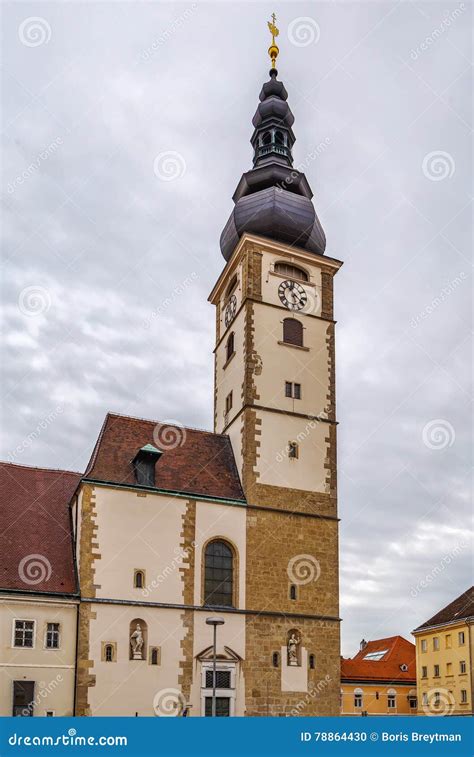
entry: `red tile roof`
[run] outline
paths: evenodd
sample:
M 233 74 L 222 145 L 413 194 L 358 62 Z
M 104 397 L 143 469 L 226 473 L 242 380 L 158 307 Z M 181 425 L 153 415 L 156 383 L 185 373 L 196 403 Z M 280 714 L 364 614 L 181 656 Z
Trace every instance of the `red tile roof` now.
M 68 505 L 81 477 L 79 473 L 37 468 L 10 463 L 0 462 L 0 589 L 69 594 L 76 593 L 76 585 L 73 558 L 73 543 Z
M 407 683 L 414 683 L 416 679 L 415 645 L 400 636 L 396 636 L 371 641 L 351 659 L 341 658 L 341 678 L 342 682 L 359 681 L 390 683 L 394 682 Z M 383 651 L 387 650 L 381 660 L 364 660 L 367 654 Z M 408 671 L 402 671 L 400 665 L 408 665 Z
M 175 424 L 133 418 L 109 413 L 106 418 L 84 477 L 93 480 L 121 484 L 136 485 L 132 460 L 140 449 L 148 443 L 164 451 L 155 466 L 155 481 L 157 489 L 228 499 L 245 500 L 235 462 L 229 436 L 190 428 L 185 428 Z
M 474 586 L 472 586 L 427 621 L 415 629 L 415 632 L 427 628 L 474 617 Z

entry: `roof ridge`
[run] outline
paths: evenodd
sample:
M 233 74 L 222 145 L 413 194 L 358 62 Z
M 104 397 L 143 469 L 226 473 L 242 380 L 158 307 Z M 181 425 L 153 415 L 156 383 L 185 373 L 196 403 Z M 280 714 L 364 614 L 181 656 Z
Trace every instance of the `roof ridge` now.
M 108 411 L 105 418 L 112 417 L 122 418 L 155 424 L 165 425 L 174 423 L 185 430 L 195 431 L 208 434 L 214 436 L 218 436 L 226 438 L 230 438 L 228 434 L 215 432 L 210 430 L 188 425 L 185 425 L 175 419 L 160 420 L 128 415 L 126 414 Z
M 83 476 L 83 473 L 79 471 L 75 471 L 57 468 L 52 468 L 44 466 L 34 466 L 29 464 L 23 463 L 19 463 L 0 459 L 0 465 L 16 466 L 21 468 L 33 470 L 39 470 L 52 472 L 65 473 L 73 475 Z

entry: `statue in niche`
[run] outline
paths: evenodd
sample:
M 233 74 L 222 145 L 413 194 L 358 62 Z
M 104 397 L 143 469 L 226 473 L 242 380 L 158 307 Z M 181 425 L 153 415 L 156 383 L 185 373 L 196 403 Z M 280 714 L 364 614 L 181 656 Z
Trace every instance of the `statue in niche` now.
M 287 645 L 288 661 L 288 666 L 300 666 L 299 657 L 299 647 L 301 640 L 297 632 L 292 630 L 289 634 Z
M 144 639 L 140 624 L 137 622 L 135 629 L 130 636 L 130 642 L 132 653 L 132 659 L 143 659 L 143 653 Z

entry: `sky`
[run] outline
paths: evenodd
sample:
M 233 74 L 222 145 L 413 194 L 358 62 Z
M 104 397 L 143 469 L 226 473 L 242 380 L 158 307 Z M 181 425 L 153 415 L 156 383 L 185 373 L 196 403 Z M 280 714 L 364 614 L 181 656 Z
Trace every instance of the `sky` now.
M 206 299 L 223 267 L 218 238 L 232 208 L 232 194 L 242 173 L 251 167 L 251 122 L 269 66 L 267 21 L 275 10 L 280 30 L 278 67 L 295 117 L 295 164 L 306 172 L 327 238 L 327 254 L 345 262 L 335 281 L 341 608 L 343 655 L 355 655 L 361 640 L 409 633 L 471 585 L 470 533 L 471 380 L 470 147 L 472 96 L 469 4 L 461 2 L 251 2 L 44 2 L 3 4 L 2 153 L 2 459 L 38 466 L 84 471 L 106 411 L 212 429 L 214 313 Z

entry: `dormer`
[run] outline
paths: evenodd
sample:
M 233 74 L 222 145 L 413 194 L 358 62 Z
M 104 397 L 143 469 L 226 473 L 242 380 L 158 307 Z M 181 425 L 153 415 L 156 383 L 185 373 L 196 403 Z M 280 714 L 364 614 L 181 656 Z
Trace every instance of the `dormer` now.
M 163 452 L 151 444 L 147 444 L 139 450 L 132 461 L 137 485 L 153 487 L 155 486 L 155 465 L 163 453 Z

